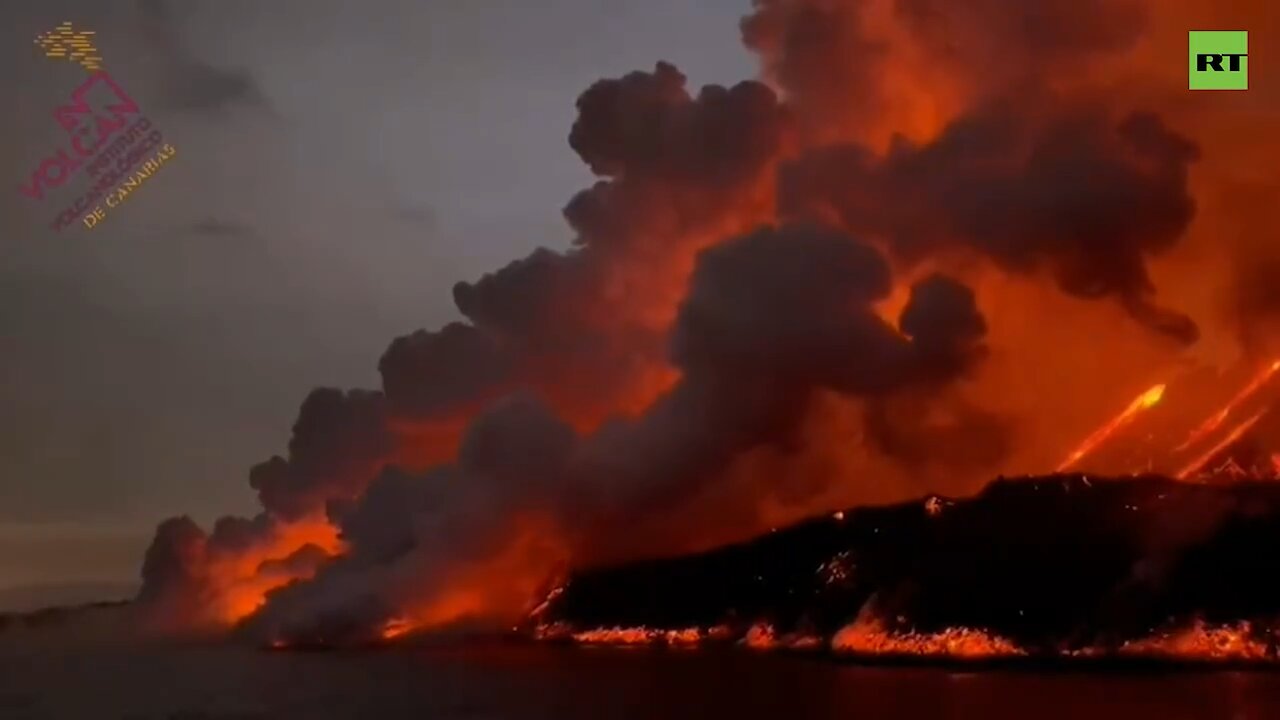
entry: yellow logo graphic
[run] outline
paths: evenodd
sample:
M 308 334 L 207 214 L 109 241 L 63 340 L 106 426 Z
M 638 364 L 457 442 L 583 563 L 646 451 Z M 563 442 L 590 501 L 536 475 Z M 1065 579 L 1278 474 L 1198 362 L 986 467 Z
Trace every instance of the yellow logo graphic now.
M 76 31 L 69 20 L 50 31 L 36 37 L 35 41 L 44 51 L 47 58 L 62 59 L 79 64 L 88 70 L 93 71 L 100 69 L 103 58 L 99 55 L 91 37 L 97 33 L 93 31 Z

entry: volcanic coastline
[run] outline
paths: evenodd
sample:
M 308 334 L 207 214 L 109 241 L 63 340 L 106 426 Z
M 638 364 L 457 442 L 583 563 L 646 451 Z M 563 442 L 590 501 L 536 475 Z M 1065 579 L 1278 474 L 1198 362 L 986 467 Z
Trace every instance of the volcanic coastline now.
M 1280 544 L 1280 484 L 1257 480 L 1187 483 L 1156 475 L 1121 477 L 1060 473 L 1052 476 L 997 479 L 972 498 L 930 496 L 913 502 L 833 512 L 746 542 L 703 553 L 572 572 L 550 592 L 521 629 L 540 640 L 595 645 L 686 647 L 737 644 L 759 649 L 789 649 L 878 662 L 1079 663 L 1185 663 L 1274 664 L 1280 657 L 1280 557 L 1268 550 Z

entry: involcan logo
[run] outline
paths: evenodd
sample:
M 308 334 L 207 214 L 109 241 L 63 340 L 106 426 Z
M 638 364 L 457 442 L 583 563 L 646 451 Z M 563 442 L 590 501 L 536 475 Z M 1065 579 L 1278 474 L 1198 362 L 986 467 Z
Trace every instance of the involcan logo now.
M 36 36 L 35 43 L 45 51 L 46 58 L 63 59 L 82 65 L 86 69 L 92 71 L 100 69 L 102 60 L 93 42 L 94 31 L 76 31 L 70 22 L 64 22 L 53 30 Z
M 1248 31 L 1189 31 L 1189 90 L 1248 90 Z
M 35 42 L 47 58 L 75 63 L 89 73 L 71 93 L 69 103 L 53 108 L 53 118 L 66 135 L 66 139 L 31 171 L 27 180 L 19 184 L 19 193 L 33 201 L 46 203 L 50 194 L 87 176 L 71 203 L 59 212 L 49 226 L 57 232 L 79 220 L 86 228 L 94 228 L 177 153 L 174 148 L 141 112 L 138 105 L 102 66 L 103 59 L 94 42 L 95 31 L 77 29 L 68 21 L 36 37 Z

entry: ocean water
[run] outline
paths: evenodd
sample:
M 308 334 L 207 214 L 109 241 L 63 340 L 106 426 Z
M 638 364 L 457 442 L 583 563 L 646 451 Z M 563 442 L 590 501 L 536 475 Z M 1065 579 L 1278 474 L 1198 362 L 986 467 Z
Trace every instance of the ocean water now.
M 478 641 L 342 652 L 275 652 L 228 644 L 159 644 L 122 640 L 101 632 L 71 627 L 0 632 L 0 720 L 241 720 L 290 717 L 302 720 L 409 718 L 436 720 L 601 720 L 831 718 L 981 718 L 985 720 L 1059 718 L 1208 718 L 1259 719 L 1280 717 L 1280 673 L 1223 671 L 1098 673 L 1011 671 L 960 672 L 937 668 L 879 668 L 842 664 L 819 658 L 725 649 L 694 651 L 567 647 Z

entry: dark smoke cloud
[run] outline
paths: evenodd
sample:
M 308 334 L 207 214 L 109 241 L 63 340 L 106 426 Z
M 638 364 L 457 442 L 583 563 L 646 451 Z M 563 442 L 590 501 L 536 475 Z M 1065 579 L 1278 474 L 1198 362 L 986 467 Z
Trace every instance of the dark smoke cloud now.
M 323 511 L 330 500 L 356 498 L 394 450 L 392 435 L 387 427 L 386 402 L 382 393 L 366 391 L 342 391 L 329 388 L 313 390 L 303 403 L 290 440 L 288 459 L 277 456 L 254 467 L 250 473 L 250 484 L 257 492 L 264 508 L 281 519 L 292 520 Z
M 176 626 L 180 628 L 190 624 L 192 618 L 201 617 L 205 578 L 201 575 L 205 564 L 206 534 L 190 517 L 182 516 L 165 520 L 157 528 L 152 542 L 146 552 L 141 571 L 143 583 L 137 599 L 147 608 L 150 621 L 160 628 Z
M 743 43 L 762 57 L 764 74 L 786 90 L 788 103 L 799 110 L 802 126 L 811 131 L 829 134 L 862 122 L 880 106 L 883 98 L 878 79 L 889 48 L 867 34 L 862 16 L 854 2 L 821 3 L 810 0 L 755 0 L 755 12 L 741 21 Z
M 578 103 L 579 115 L 568 138 L 571 146 L 596 175 L 607 178 L 575 196 L 565 208 L 565 218 L 578 234 L 577 243 L 608 254 L 657 261 L 687 241 L 686 234 L 718 223 L 741 202 L 748 188 L 762 179 L 788 141 L 790 118 L 772 90 L 757 81 L 741 82 L 731 88 L 706 86 L 694 97 L 685 86 L 686 78 L 669 63 L 658 63 L 653 73 L 633 72 L 620 79 L 599 81 L 583 93 Z
M 627 543 L 627 519 L 640 519 L 692 496 L 719 478 L 737 455 L 796 433 L 810 394 L 821 387 L 859 396 L 884 396 L 913 385 L 944 382 L 957 376 L 977 357 L 986 326 L 967 287 L 938 275 L 918 283 L 900 321 L 905 336 L 879 318 L 872 305 L 891 291 L 889 267 L 878 251 L 839 231 L 811 226 L 768 227 L 702 253 L 673 334 L 672 357 L 685 374 L 676 387 L 636 421 L 615 421 L 583 441 L 542 402 L 525 395 L 503 401 L 476 418 L 462 442 L 456 463 L 417 477 L 389 468 L 353 504 L 333 506 L 350 551 L 311 581 L 275 592 L 257 624 L 258 632 L 289 635 L 321 626 L 328 635 L 377 626 L 393 608 L 415 604 L 406 598 L 435 593 L 451 568 L 496 554 L 517 514 L 535 513 L 579 529 L 580 556 L 590 555 L 593 546 Z M 351 625 L 352 607 L 359 609 L 360 621 Z
M 391 408 L 398 415 L 421 418 L 448 417 L 505 384 L 512 371 L 510 357 L 493 337 L 471 325 L 460 323 L 451 323 L 435 333 L 423 330 L 395 339 L 378 363 L 385 393 Z
M 1083 74 L 1089 61 L 1113 56 L 1132 47 L 1148 24 L 1146 7 L 1136 0 L 1046 0 L 1038 3 L 1019 0 L 981 0 L 963 3 L 931 0 L 753 0 L 754 12 L 743 19 L 740 27 L 744 44 L 760 56 L 764 74 L 782 88 L 802 128 L 817 139 L 852 138 L 883 121 L 884 114 L 902 94 L 913 71 L 924 70 L 942 76 L 969 96 L 1000 95 L 1012 90 L 1035 90 L 1050 84 L 1056 72 Z
M 797 431 L 812 392 L 821 388 L 859 397 L 880 397 L 916 384 L 953 380 L 978 356 L 985 326 L 969 290 L 954 280 L 936 275 L 915 286 L 897 330 L 877 316 L 873 303 L 888 296 L 892 286 L 888 264 L 877 250 L 837 230 L 810 225 L 767 227 L 702 253 L 673 331 L 672 360 L 685 372 L 679 384 L 638 421 L 616 423 L 603 429 L 585 452 L 593 472 L 604 483 L 622 485 L 627 511 L 643 505 L 664 506 L 689 497 L 717 478 L 733 458 L 761 444 L 784 442 Z
M 686 87 L 686 78 L 672 65 L 660 62 L 653 72 L 633 72 L 619 79 L 599 81 L 583 93 L 568 142 L 597 175 L 608 178 L 575 196 L 565 209 L 565 218 L 578 234 L 574 251 L 558 252 L 543 248 L 473 282 L 460 282 L 454 289 L 455 304 L 471 325 L 452 325 L 437 333 L 420 332 L 394 342 L 381 364 L 385 388 L 394 411 L 420 418 L 483 402 L 516 384 L 531 386 L 551 397 L 590 402 L 609 397 L 633 371 L 646 368 L 660 358 L 662 329 L 648 326 L 636 316 L 647 308 L 655 283 L 669 282 L 662 269 L 688 245 L 690 233 L 719 225 L 741 199 L 743 187 L 759 181 L 778 153 L 786 133 L 786 118 L 772 91 L 760 83 L 744 82 L 729 88 L 708 85 L 694 97 Z M 633 276 L 638 267 L 654 274 Z
M 572 430 L 534 396 L 518 395 L 501 401 L 475 419 L 464 438 L 457 462 L 419 475 L 388 467 L 356 502 L 335 504 L 334 514 L 349 552 L 325 566 L 310 582 L 285 587 L 271 594 L 268 606 L 246 630 L 260 637 L 303 639 L 317 635 L 326 640 L 368 639 L 370 630 L 440 590 L 454 569 L 491 557 L 504 548 L 516 513 L 539 512 L 566 524 L 579 504 L 579 488 L 570 487 L 569 459 L 578 439 Z
M 660 62 L 652 73 L 634 72 L 616 80 L 603 80 L 590 87 L 578 100 L 579 115 L 569 135 L 569 144 L 596 175 L 619 178 L 636 175 L 713 186 L 735 185 L 753 176 L 778 153 L 783 117 L 773 91 L 758 82 L 742 82 L 730 88 L 712 85 L 703 88 L 696 98 L 690 98 L 685 77 L 670 63 Z
M 572 301 L 588 295 L 593 289 L 584 285 L 581 269 L 575 263 L 576 255 L 567 255 L 540 248 L 526 258 L 513 262 L 496 272 L 487 274 L 474 283 L 458 282 L 453 291 L 455 302 L 460 312 L 477 325 L 515 343 L 534 349 L 543 344 L 572 339 L 564 336 L 573 329 L 565 320 L 582 311 Z
M 519 489 L 547 490 L 524 470 L 516 483 L 511 472 L 537 455 L 482 416 L 463 445 L 460 462 L 410 482 L 391 472 L 366 489 L 397 450 L 388 418 L 453 419 L 520 387 L 537 390 L 557 406 L 584 407 L 601 419 L 616 410 L 618 393 L 662 361 L 664 329 L 643 318 L 657 286 L 678 291 L 682 280 L 670 276 L 681 256 L 692 252 L 693 234 L 719 232 L 739 208 L 743 188 L 766 178 L 786 132 L 784 113 L 770 89 L 750 81 L 731 88 L 708 86 L 694 97 L 675 68 L 663 62 L 653 71 L 600 82 L 584 93 L 570 142 L 606 178 L 573 199 L 565 211 L 579 247 L 564 253 L 544 249 L 471 283 L 458 283 L 453 296 L 467 323 L 454 323 L 437 332 L 420 331 L 393 341 L 379 364 L 385 392 L 317 390 L 303 403 L 286 458 L 277 456 L 251 469 L 250 482 L 274 521 L 291 521 L 330 508 L 351 537 L 353 559 L 338 562 L 315 583 L 317 587 L 351 587 L 350 592 L 319 591 L 320 598 L 358 596 L 355 577 L 373 584 L 365 571 L 367 548 L 447 548 L 480 536 L 510 515 L 501 507 L 539 496 Z M 435 534 L 447 526 L 460 540 L 417 539 L 423 525 L 414 511 L 429 507 Z M 517 461 L 485 463 L 478 459 L 496 450 L 475 451 L 476 446 L 510 448 Z M 177 572 L 169 584 L 158 569 L 146 579 L 151 587 L 184 586 L 189 580 Z M 361 521 L 392 509 L 413 514 L 414 521 Z M 296 588 L 281 592 L 272 607 L 289 605 L 308 593 Z M 177 538 L 168 530 L 155 538 L 157 555 Z M 443 561 L 435 555 L 414 566 Z
M 259 544 L 272 533 L 274 526 L 273 518 L 264 512 L 250 518 L 230 516 L 219 518 L 215 523 L 213 529 L 208 538 L 209 545 L 230 553 L 236 554 L 244 552 Z
M 1140 322 L 1185 344 L 1194 341 L 1199 333 L 1190 318 L 1154 305 L 1146 260 L 1172 248 L 1183 235 L 1195 212 L 1187 184 L 1188 164 L 1198 156 L 1196 146 L 1149 113 L 1133 113 L 1116 122 L 1098 108 L 1070 108 L 1043 120 L 1001 104 L 958 120 L 933 141 L 919 146 L 902 140 L 883 158 L 855 144 L 817 148 L 783 170 L 780 190 L 784 211 L 800 215 L 832 210 L 851 230 L 886 240 L 894 254 L 912 262 L 959 245 L 977 251 L 1011 273 L 1049 272 L 1064 292 L 1083 298 L 1115 298 Z

